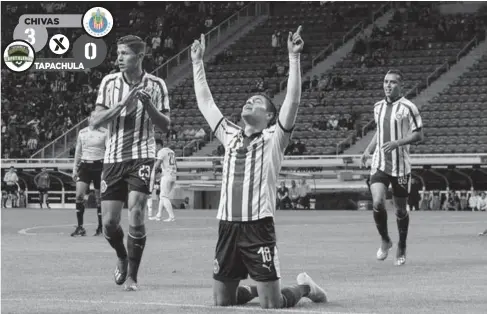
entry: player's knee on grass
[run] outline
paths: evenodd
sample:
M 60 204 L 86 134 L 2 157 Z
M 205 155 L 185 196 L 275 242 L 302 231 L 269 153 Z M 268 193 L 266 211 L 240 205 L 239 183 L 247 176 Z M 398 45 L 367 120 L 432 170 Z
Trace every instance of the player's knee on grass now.
M 283 299 L 280 288 L 280 280 L 274 280 L 276 281 L 261 282 L 257 282 L 257 287 L 259 298 L 261 308 L 266 309 L 271 309 L 282 308 L 284 304 Z
M 232 306 L 237 305 L 237 291 L 239 283 L 239 280 L 233 281 L 228 281 L 224 282 L 216 280 L 214 280 L 213 290 L 214 306 Z
M 385 202 L 381 199 L 379 200 L 373 200 L 373 210 L 378 212 L 381 211 L 385 211 Z

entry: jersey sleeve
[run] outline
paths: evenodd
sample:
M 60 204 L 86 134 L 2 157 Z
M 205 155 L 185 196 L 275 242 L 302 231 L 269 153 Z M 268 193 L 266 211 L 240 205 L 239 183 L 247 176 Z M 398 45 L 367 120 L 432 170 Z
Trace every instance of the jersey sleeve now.
M 108 76 L 105 76 L 102 80 L 98 92 L 95 104 L 97 105 L 95 106 L 100 106 L 106 108 L 106 109 L 110 108 L 112 104 L 110 103 L 109 90 L 109 86 L 112 81 L 108 79 Z
M 226 118 L 222 117 L 215 127 L 214 134 L 226 148 L 229 144 L 232 138 L 233 138 L 241 131 L 240 127 L 239 127 L 228 120 Z
M 409 106 L 409 114 L 408 114 L 410 129 L 413 132 L 420 130 L 423 126 L 422 119 L 419 112 L 418 108 L 413 104 L 411 103 Z
M 158 110 L 163 113 L 168 113 L 170 110 L 169 98 L 168 91 L 167 87 L 165 83 L 162 79 L 158 79 L 155 83 L 155 85 L 157 88 L 155 94 L 155 105 Z
M 279 152 L 284 153 L 284 152 L 288 145 L 290 141 L 292 134 L 294 128 L 288 130 L 283 127 L 281 123 L 278 118 L 276 125 L 268 129 L 272 136 L 275 147 Z

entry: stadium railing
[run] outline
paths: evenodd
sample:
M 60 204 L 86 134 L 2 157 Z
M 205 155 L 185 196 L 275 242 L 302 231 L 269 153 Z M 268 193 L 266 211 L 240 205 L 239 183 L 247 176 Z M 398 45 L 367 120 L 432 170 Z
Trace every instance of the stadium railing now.
M 305 168 L 311 168 L 315 167 L 336 169 L 338 167 L 355 168 L 360 167 L 360 159 L 361 155 L 307 155 L 303 156 L 285 156 L 282 167 Z M 411 155 L 411 161 L 413 166 L 433 165 L 457 165 L 460 169 L 464 164 L 467 168 L 473 165 L 487 165 L 487 153 L 483 154 L 415 154 Z M 11 166 L 18 168 L 27 168 L 31 169 L 44 167 L 71 170 L 74 162 L 73 158 L 46 158 L 42 159 L 2 159 L 1 168 L 5 169 Z M 223 162 L 223 157 L 217 156 L 206 156 L 202 157 L 177 157 L 178 169 L 212 169 L 215 161 Z
M 222 36 L 226 31 L 238 26 L 249 17 L 268 14 L 269 10 L 268 4 L 257 2 L 252 2 L 225 20 L 205 34 L 206 45 L 208 50 L 213 48 L 221 42 Z M 171 71 L 182 65 L 191 61 L 191 44 L 160 66 L 151 73 L 163 78 L 167 78 L 171 73 Z
M 256 16 L 264 15 L 269 13 L 269 7 L 268 3 L 252 2 L 247 5 L 231 16 L 205 34 L 207 50 L 209 50 L 217 45 L 227 31 L 239 26 L 246 18 Z M 88 125 L 87 117 L 75 126 L 33 154 L 30 158 L 46 158 L 65 157 L 69 152 L 72 147 L 72 141 L 68 140 L 76 137 L 80 129 Z M 190 62 L 191 58 L 191 52 L 190 50 L 191 44 L 176 55 L 171 58 L 166 62 L 152 71 L 151 74 L 166 78 L 179 66 Z

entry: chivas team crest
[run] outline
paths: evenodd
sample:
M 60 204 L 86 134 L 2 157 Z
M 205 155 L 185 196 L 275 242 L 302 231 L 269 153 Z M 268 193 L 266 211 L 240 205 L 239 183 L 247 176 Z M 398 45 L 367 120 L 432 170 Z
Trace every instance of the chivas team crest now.
M 109 11 L 101 7 L 95 7 L 90 9 L 84 14 L 83 19 L 83 27 L 88 34 L 93 37 L 100 38 L 106 36 L 110 32 L 113 27 L 113 17 Z

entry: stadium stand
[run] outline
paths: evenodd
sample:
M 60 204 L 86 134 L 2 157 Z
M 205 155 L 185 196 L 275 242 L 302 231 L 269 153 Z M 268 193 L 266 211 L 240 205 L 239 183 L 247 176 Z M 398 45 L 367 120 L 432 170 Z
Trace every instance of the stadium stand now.
M 397 7 L 391 22 L 383 30 L 375 27 L 369 37 L 362 36 L 357 40 L 352 53 L 339 63 L 329 72 L 323 74 L 315 87 L 303 94 L 303 103 L 309 104 L 309 108 L 304 108 L 300 113 L 295 138 L 304 138 L 307 146 L 316 146 L 317 150 L 308 150 L 309 153 L 342 153 L 342 147 L 337 151 L 331 146 L 327 152 L 320 140 L 308 140 L 316 131 L 310 132 L 310 128 L 317 127 L 322 130 L 327 129 L 327 124 L 322 122 L 333 116 L 353 115 L 357 136 L 361 135 L 361 127 L 373 119 L 372 112 L 373 104 L 383 98 L 382 79 L 389 68 L 397 68 L 406 74 L 405 90 L 408 94 L 417 93 L 427 87 L 426 78 L 435 71 L 437 76 L 429 78 L 433 81 L 443 72 L 436 70 L 446 63 L 451 64 L 455 63 L 459 53 L 467 53 L 466 44 L 475 36 L 484 38 L 485 14 L 461 14 L 445 16 L 441 15 L 432 3 L 409 3 L 408 7 Z M 327 137 L 330 144 L 334 142 L 330 138 L 336 137 L 336 131 L 323 131 L 319 138 Z
M 306 44 L 301 63 L 304 71 L 309 70 L 312 66 L 311 60 L 330 44 L 341 45 L 343 37 L 352 30 L 358 23 L 368 23 L 373 12 L 377 11 L 382 4 L 378 3 L 356 4 L 336 2 L 331 4 L 323 5 L 318 2 L 280 3 L 271 10 L 273 14 L 266 22 L 256 28 L 249 34 L 210 61 L 206 69 L 208 81 L 214 97 L 225 116 L 231 117 L 238 122 L 242 104 L 251 93 L 264 92 L 272 96 L 280 90 L 280 84 L 286 77 L 287 57 L 285 46 L 286 35 L 288 31 L 302 24 L 306 27 L 305 40 Z M 192 83 L 193 78 L 189 77 L 172 92 L 177 103 L 181 104 L 174 112 L 174 124 L 179 126 L 183 129 L 197 129 L 206 124 L 203 118 L 196 108 L 187 110 L 183 109 L 186 103 L 194 103 L 195 99 Z M 317 146 L 309 149 L 308 154 L 318 154 L 323 152 L 317 147 L 327 143 L 333 144 L 337 139 L 329 139 L 319 132 L 313 134 Z M 343 130 L 329 131 L 339 140 L 348 136 L 351 131 Z M 306 115 L 311 108 L 302 108 Z M 329 153 L 335 153 L 335 146 L 331 151 L 325 151 Z M 181 150 L 177 151 L 181 156 Z
M 97 90 L 103 76 L 116 69 L 116 39 L 130 30 L 145 39 L 148 45 L 144 68 L 153 69 L 160 65 L 192 41 L 194 37 L 217 24 L 244 6 L 246 2 L 225 2 L 203 3 L 189 2 L 167 3 L 163 9 L 160 4 L 152 2 L 139 2 L 135 9 L 133 3 L 111 2 L 102 4 L 113 13 L 116 25 L 113 32 L 106 37 L 106 41 L 111 41 L 106 62 L 95 70 L 78 73 L 17 74 L 5 70 L 1 71 L 2 87 L 2 140 L 1 157 L 6 158 L 21 158 L 28 157 L 48 143 L 65 133 L 79 122 L 83 120 L 92 109 Z M 2 19 L 2 48 L 8 45 L 21 12 L 32 11 L 51 13 L 79 13 L 102 3 L 77 3 L 68 2 L 49 4 L 34 3 L 5 5 L 3 12 L 9 12 Z M 73 40 L 83 33 L 79 31 L 68 30 L 63 33 Z M 44 49 L 37 57 L 50 57 L 48 49 Z M 49 28 L 49 35 L 55 35 L 59 30 Z
M 436 97 L 428 104 L 423 107 L 422 114 L 425 126 L 427 125 L 425 141 L 419 145 L 412 148 L 413 153 L 483 153 L 487 152 L 487 112 L 484 107 L 487 101 L 487 55 L 484 55 L 480 61 L 469 71 L 463 75 L 446 90 Z

